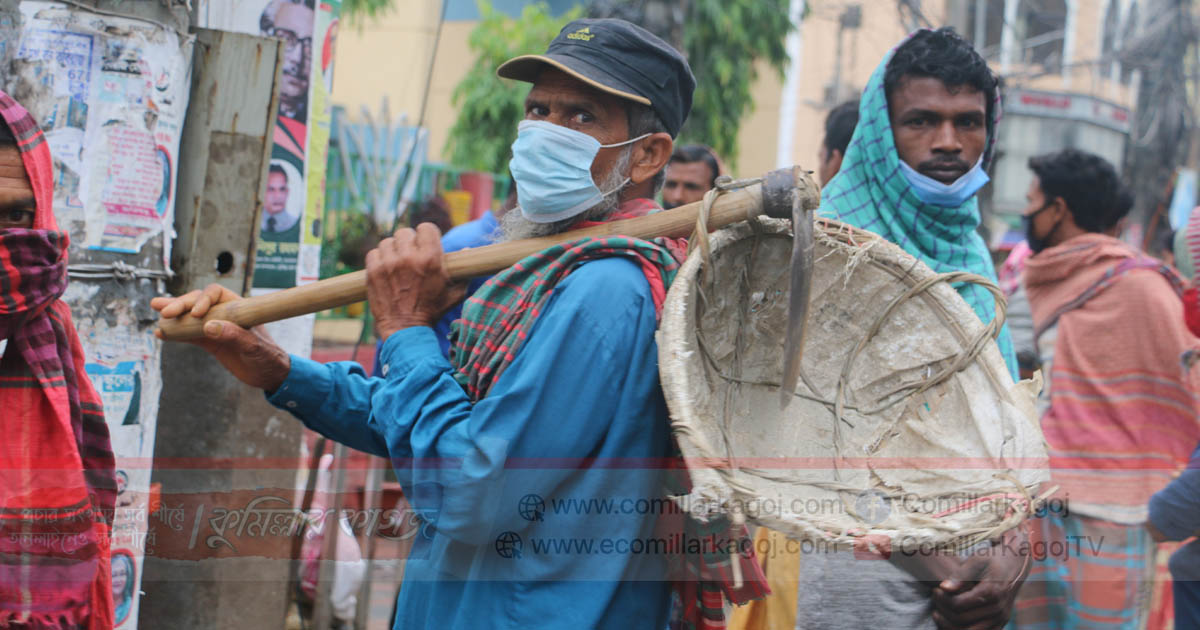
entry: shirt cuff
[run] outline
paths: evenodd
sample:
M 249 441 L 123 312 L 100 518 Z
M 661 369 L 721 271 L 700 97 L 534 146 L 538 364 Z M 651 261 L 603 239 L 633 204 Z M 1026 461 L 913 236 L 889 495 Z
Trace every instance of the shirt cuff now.
M 273 393 L 267 395 L 268 402 L 276 407 L 293 412 L 308 409 L 317 409 L 326 401 L 330 393 L 332 385 L 328 370 L 323 364 L 297 355 L 291 355 L 289 374 L 281 386 Z
M 442 353 L 435 331 L 431 328 L 423 326 L 404 328 L 392 334 L 384 341 L 380 350 L 380 372 L 378 376 L 388 380 L 401 377 L 422 363 L 439 368 L 450 368 L 449 363 Z

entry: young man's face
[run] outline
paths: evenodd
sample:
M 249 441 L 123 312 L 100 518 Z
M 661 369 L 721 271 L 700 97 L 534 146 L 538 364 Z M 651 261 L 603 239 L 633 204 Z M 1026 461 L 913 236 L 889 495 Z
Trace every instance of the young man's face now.
M 716 175 L 704 161 L 690 162 L 684 162 L 672 161 L 667 167 L 662 194 L 664 209 L 671 209 L 686 204 L 701 200 L 706 192 L 711 188 Z
M 32 228 L 36 204 L 33 191 L 19 150 L 14 146 L 0 147 L 0 231 L 12 228 Z
M 274 215 L 283 212 L 286 208 L 288 193 L 287 176 L 281 173 L 273 172 L 268 175 L 268 180 L 264 208 L 267 213 Z
M 984 93 L 969 86 L 958 86 L 953 93 L 938 79 L 930 77 L 917 77 L 905 76 L 889 95 L 889 113 L 895 143 L 900 159 L 920 173 L 945 184 L 951 184 L 973 167 L 983 153 L 987 140 L 986 117 L 986 102 Z

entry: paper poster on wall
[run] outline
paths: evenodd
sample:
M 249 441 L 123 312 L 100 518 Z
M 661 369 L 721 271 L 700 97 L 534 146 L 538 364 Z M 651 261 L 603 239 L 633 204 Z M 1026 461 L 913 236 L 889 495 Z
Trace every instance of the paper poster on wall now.
M 315 34 L 317 23 L 317 8 L 314 0 L 209 0 L 198 13 L 199 26 L 276 38 L 283 41 L 283 65 L 279 88 L 279 106 L 262 220 L 256 253 L 252 286 L 256 288 L 286 288 L 296 285 L 301 239 L 309 221 L 303 214 L 306 207 L 307 154 L 310 98 Z
M 156 24 L 135 19 L 88 13 L 55 2 L 27 1 L 19 5 L 24 21 L 16 59 L 23 64 L 24 104 L 38 114 L 56 164 L 55 210 L 60 222 L 83 224 L 83 247 L 136 254 L 151 239 L 171 230 L 179 139 L 188 104 L 192 41 Z M 164 265 L 169 255 L 169 238 L 164 241 Z
M 304 205 L 304 189 L 302 172 L 293 160 L 276 157 L 272 159 L 269 167 L 255 263 L 255 287 L 259 286 L 260 279 L 268 288 L 278 288 L 276 284 L 295 285 L 296 263 L 300 248 L 299 239 L 303 223 Z
M 111 553 L 112 584 L 114 611 L 114 628 L 127 628 L 129 620 L 136 619 L 136 603 L 139 598 L 135 594 L 140 578 L 139 564 L 130 550 L 115 548 Z
M 86 358 L 85 371 L 102 400 L 116 460 L 117 494 L 112 536 L 112 586 L 118 621 L 115 627 L 123 630 L 136 628 L 141 576 L 147 542 L 150 487 L 158 407 L 162 386 L 160 355 L 161 342 L 154 337 L 152 329 L 139 330 L 133 311 L 124 305 L 95 317 L 76 317 L 75 322 Z M 76 301 L 87 298 L 83 293 L 92 289 L 94 285 L 72 283 L 65 299 Z M 115 317 L 111 325 L 104 315 Z

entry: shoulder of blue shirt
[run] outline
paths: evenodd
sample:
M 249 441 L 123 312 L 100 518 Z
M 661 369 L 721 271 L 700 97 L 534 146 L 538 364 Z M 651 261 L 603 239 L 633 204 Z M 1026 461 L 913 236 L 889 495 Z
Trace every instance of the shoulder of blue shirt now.
M 559 301 L 586 306 L 593 319 L 600 323 L 611 322 L 621 318 L 632 308 L 637 309 L 654 306 L 649 284 L 639 265 L 633 260 L 622 257 L 607 257 L 582 264 L 563 280 L 554 291 L 560 292 Z
M 494 214 L 489 210 L 477 219 L 455 227 L 444 234 L 441 240 L 444 252 L 449 252 L 491 244 L 499 223 Z
M 1186 467 L 1177 478 L 1150 498 L 1149 505 L 1149 520 L 1170 540 L 1183 540 L 1200 530 L 1200 472 L 1200 445 L 1198 445 Z

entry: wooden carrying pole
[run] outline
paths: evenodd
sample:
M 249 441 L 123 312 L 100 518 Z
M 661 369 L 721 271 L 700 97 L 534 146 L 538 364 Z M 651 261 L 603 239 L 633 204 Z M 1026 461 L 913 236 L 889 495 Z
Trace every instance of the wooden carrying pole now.
M 209 320 L 229 321 L 245 328 L 362 301 L 367 297 L 366 270 L 355 272 L 268 294 L 215 305 L 203 319 L 187 315 L 158 321 L 165 340 L 183 340 L 201 338 L 203 323 Z M 620 235 L 646 239 L 656 237 L 686 237 L 691 234 L 703 205 L 702 201 L 640 217 L 609 222 L 600 225 L 549 236 L 501 243 L 449 253 L 443 258 L 451 280 L 457 281 L 494 274 L 530 255 L 557 244 L 581 238 Z M 716 198 L 706 221 L 709 231 L 762 214 L 790 217 L 791 208 L 767 209 L 763 208 L 763 183 L 727 191 Z M 788 170 L 794 187 L 814 189 L 806 173 L 796 168 Z

